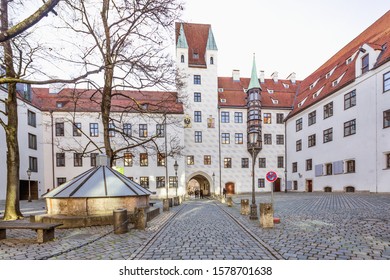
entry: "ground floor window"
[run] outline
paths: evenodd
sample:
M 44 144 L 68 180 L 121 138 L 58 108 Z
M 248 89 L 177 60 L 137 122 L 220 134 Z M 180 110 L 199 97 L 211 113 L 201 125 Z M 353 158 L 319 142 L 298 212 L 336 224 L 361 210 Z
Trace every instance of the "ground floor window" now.
M 294 190 L 298 190 L 298 182 L 297 181 L 293 181 L 293 188 Z
M 326 175 L 332 175 L 333 172 L 331 171 L 333 170 L 332 167 L 332 163 L 328 163 L 330 164 L 326 164 Z
M 140 180 L 140 185 L 144 188 L 149 188 L 149 177 L 142 177 L 141 175 Z
M 261 178 L 259 178 L 258 181 L 258 188 L 265 188 L 265 179 Z
M 390 153 L 388 154 L 386 154 L 386 168 L 390 169 Z
M 164 188 L 165 186 L 165 177 L 163 176 L 157 176 L 156 179 L 156 188 Z
M 349 160 L 346 162 L 347 168 L 347 173 L 355 173 L 355 160 Z
M 65 183 L 66 181 L 66 177 L 58 177 L 57 180 L 57 187 Z

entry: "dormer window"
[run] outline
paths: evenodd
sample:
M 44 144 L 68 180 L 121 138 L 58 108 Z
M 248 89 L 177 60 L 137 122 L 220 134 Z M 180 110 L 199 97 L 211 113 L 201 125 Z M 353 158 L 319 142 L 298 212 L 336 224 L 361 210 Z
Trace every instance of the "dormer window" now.
M 333 87 L 337 85 L 338 84 L 338 80 L 336 80 L 332 82 L 332 85 Z
M 274 92 L 275 91 L 271 89 L 267 89 L 267 90 L 269 94 L 273 94 Z
M 183 54 L 181 56 L 181 63 L 184 63 L 185 62 L 185 58 Z
M 288 84 L 282 83 L 284 87 L 285 88 L 289 88 L 289 85 Z
M 352 61 L 352 57 L 348 58 L 346 61 L 346 65 L 350 64 Z
M 366 54 L 366 55 L 362 57 L 362 69 L 361 67 L 362 74 L 363 74 L 369 71 L 369 54 Z
M 277 99 L 273 99 L 271 98 L 273 104 L 279 104 L 279 101 Z
M 193 59 L 199 59 L 199 53 L 196 49 L 193 53 Z
M 56 103 L 56 107 L 58 108 L 62 108 L 64 105 L 65 104 L 61 101 L 57 101 Z

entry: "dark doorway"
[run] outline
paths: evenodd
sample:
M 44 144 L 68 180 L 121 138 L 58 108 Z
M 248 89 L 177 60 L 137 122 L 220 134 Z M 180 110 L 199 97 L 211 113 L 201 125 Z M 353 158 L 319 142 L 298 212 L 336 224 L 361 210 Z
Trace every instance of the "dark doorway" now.
M 236 194 L 235 193 L 235 184 L 231 182 L 227 183 L 226 182 L 225 187 L 228 195 Z
M 20 180 L 20 188 L 19 199 L 22 200 L 28 200 L 29 190 L 28 184 L 28 180 Z M 31 199 L 36 200 L 38 199 L 38 182 L 36 181 L 30 181 L 31 197 Z
M 306 188 L 307 192 L 312 192 L 313 187 L 312 180 L 306 180 Z
M 280 192 L 281 190 L 281 180 L 279 177 L 273 184 L 273 191 L 276 192 Z

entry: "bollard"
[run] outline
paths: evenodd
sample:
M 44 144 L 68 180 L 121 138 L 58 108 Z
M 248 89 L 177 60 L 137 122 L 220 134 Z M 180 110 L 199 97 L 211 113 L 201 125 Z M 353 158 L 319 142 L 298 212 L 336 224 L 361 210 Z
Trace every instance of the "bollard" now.
M 135 224 L 135 228 L 141 230 L 145 230 L 145 229 L 147 225 L 147 221 L 145 213 L 145 209 L 143 208 L 138 208 L 134 211 L 136 211 Z
M 179 197 L 175 197 L 173 198 L 174 202 L 174 206 L 178 206 L 179 204 Z
M 228 207 L 232 207 L 233 204 L 232 197 L 227 197 L 227 205 Z
M 173 207 L 173 198 L 169 198 L 169 207 Z
M 261 227 L 266 228 L 272 228 L 274 227 L 273 212 L 273 204 L 271 203 L 260 203 L 260 223 Z
M 114 233 L 116 234 L 120 234 L 128 232 L 128 220 L 127 209 L 116 209 L 114 210 L 113 211 L 113 219 Z
M 163 199 L 163 211 L 169 211 L 169 199 Z
M 249 204 L 249 199 L 241 199 L 241 212 L 240 210 L 241 215 L 249 215 L 250 211 Z

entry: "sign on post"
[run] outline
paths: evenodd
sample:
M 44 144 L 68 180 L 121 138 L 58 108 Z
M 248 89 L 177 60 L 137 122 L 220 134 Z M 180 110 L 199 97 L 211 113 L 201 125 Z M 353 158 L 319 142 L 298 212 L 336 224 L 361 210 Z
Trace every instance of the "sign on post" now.
M 278 177 L 276 172 L 272 171 L 270 171 L 266 173 L 266 177 L 267 181 L 268 181 L 272 183 L 276 181 Z

